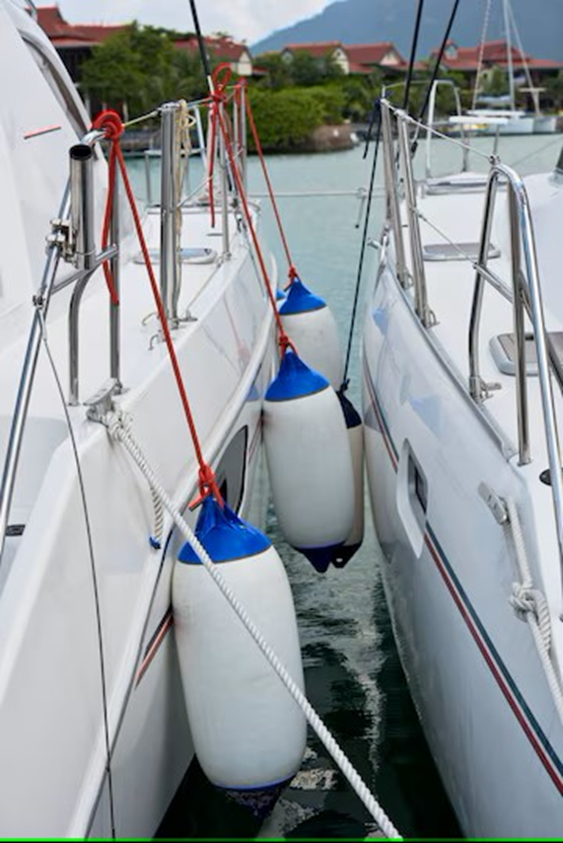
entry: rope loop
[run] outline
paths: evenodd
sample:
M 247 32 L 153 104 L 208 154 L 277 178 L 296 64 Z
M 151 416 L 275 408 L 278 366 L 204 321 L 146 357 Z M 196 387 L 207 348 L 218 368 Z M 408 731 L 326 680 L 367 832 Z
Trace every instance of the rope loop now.
M 287 334 L 284 330 L 279 330 L 278 344 L 281 352 L 281 356 L 284 356 L 288 348 L 297 354 L 296 347 Z
M 93 128 L 104 132 L 106 138 L 115 142 L 123 135 L 125 128 L 123 123 L 118 113 L 113 110 L 104 110 L 97 115 L 92 124 Z
M 224 501 L 216 481 L 215 473 L 209 464 L 203 463 L 200 467 L 198 472 L 199 486 L 199 495 L 188 504 L 191 511 L 201 504 L 206 497 L 213 495 L 222 508 L 224 505 Z
M 293 284 L 294 280 L 299 278 L 298 273 L 295 266 L 291 263 L 288 270 L 288 274 L 289 284 Z
M 551 644 L 551 627 L 548 604 L 546 599 L 542 592 L 526 584 L 514 582 L 512 588 L 512 594 L 510 598 L 510 602 L 520 620 L 526 620 L 528 615 L 531 615 L 537 622 L 542 639 L 545 646 L 549 652 Z
M 226 98 L 226 89 L 232 77 L 232 71 L 230 65 L 227 63 L 222 63 L 217 66 L 212 75 L 213 87 L 212 99 L 217 102 L 223 102 Z

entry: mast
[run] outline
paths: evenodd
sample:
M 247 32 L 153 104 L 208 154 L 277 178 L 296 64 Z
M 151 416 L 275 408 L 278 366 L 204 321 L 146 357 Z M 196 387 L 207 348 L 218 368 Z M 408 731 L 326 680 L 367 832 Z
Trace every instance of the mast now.
M 515 92 L 513 67 L 511 38 L 508 5 L 508 0 L 503 0 L 503 5 L 504 23 L 506 40 L 507 56 L 508 76 L 510 96 L 511 110 L 515 111 Z

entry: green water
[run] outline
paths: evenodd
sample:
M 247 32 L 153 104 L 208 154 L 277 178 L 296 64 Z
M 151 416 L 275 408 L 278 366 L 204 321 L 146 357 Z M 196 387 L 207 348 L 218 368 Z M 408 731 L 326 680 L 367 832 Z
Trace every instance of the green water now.
M 303 557 L 293 551 L 279 535 L 274 511 L 269 512 L 268 529 L 289 571 L 298 617 L 308 696 L 400 832 L 407 837 L 457 837 L 461 836 L 426 746 L 412 706 L 393 641 L 378 570 L 381 552 L 374 532 L 366 496 L 366 533 L 363 545 L 344 570 L 330 569 L 325 576 L 317 574 Z M 343 346 L 347 338 L 362 230 L 356 227 L 360 202 L 353 192 L 368 183 L 372 149 L 364 162 L 361 149 L 323 155 L 279 156 L 268 163 L 294 261 L 304 282 L 328 301 L 339 324 Z M 363 838 L 375 832 L 375 824 L 311 731 L 301 771 L 283 791 L 265 823 L 207 783 L 195 764 L 184 787 L 191 807 L 183 803 L 162 830 L 167 837 L 282 837 L 295 839 L 352 837 Z M 517 163 L 522 174 L 554 167 L 563 137 L 535 136 L 503 139 L 500 150 L 505 163 Z M 349 396 L 360 409 L 359 360 L 362 305 L 351 357 Z M 447 172 L 460 158 L 460 150 L 439 140 L 434 147 L 437 172 Z M 287 266 L 265 198 L 265 232 L 277 255 L 282 273 Z M 361 297 L 368 290 L 376 268 L 377 250 L 367 248 Z M 382 220 L 382 198 L 375 197 L 369 235 L 377 240 Z M 257 160 L 249 160 L 250 191 L 264 192 Z M 143 195 L 142 161 L 130 164 Z M 480 152 L 491 152 L 492 140 L 483 138 L 475 143 Z M 471 169 L 487 170 L 487 161 L 472 155 Z M 423 168 L 424 144 L 420 147 L 416 167 Z

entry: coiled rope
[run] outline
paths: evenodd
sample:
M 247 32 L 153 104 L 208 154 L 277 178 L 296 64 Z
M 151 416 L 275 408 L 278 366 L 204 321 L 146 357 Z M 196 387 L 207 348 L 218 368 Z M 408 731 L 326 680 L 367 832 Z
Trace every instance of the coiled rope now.
M 122 443 L 151 487 L 155 492 L 179 529 L 194 551 L 233 610 L 239 618 L 305 716 L 308 722 L 324 745 L 368 811 L 388 838 L 402 839 L 398 832 L 332 735 L 264 637 L 234 593 L 225 581 L 205 549 L 183 517 L 180 511 L 167 493 L 134 439 L 128 429 L 129 425 L 119 413 L 111 413 L 106 416 L 104 422 L 112 439 Z

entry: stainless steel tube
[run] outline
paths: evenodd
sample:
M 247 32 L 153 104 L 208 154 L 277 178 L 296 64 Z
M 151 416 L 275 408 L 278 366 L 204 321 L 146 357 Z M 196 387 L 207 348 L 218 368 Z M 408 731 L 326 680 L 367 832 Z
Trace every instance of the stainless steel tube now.
M 402 229 L 397 192 L 394 148 L 391 121 L 391 113 L 386 100 L 381 100 L 381 112 L 385 176 L 388 210 L 393 236 L 397 273 L 400 283 L 405 288 L 408 284 Z
M 72 244 L 75 250 L 75 264 L 78 269 L 88 270 L 92 268 L 95 262 L 94 209 L 93 184 L 93 151 L 90 145 L 84 144 L 78 144 L 71 147 L 70 152 L 71 228 Z
M 399 148 L 402 161 L 402 168 L 406 192 L 407 212 L 409 223 L 409 231 L 414 281 L 415 310 L 425 328 L 430 327 L 432 323 L 431 315 L 428 305 L 424 263 L 422 253 L 422 246 L 416 200 L 416 189 L 413 174 L 407 123 L 399 113 L 397 119 Z
M 165 311 L 168 319 L 173 321 L 177 320 L 176 304 L 178 291 L 178 262 L 177 258 L 178 248 L 176 222 L 177 205 L 175 175 L 175 134 L 177 103 L 166 103 L 160 108 L 161 116 L 161 225 L 160 250 L 160 291 Z
M 481 402 L 484 397 L 483 385 L 480 373 L 479 346 L 479 332 L 485 281 L 482 272 L 478 269 L 476 273 L 470 318 L 468 346 L 469 354 L 469 391 L 474 400 Z M 493 169 L 489 174 L 486 193 L 484 213 L 482 222 L 478 266 L 486 268 L 487 264 L 490 244 L 493 214 L 497 191 L 499 174 Z
M 120 316 L 121 310 L 119 304 L 115 304 L 110 300 L 110 373 L 110 377 L 115 379 L 121 385 L 120 368 Z M 112 244 L 119 244 L 120 233 L 118 176 L 115 181 L 114 188 L 110 234 Z M 119 299 L 120 292 L 120 255 L 118 248 L 110 264 L 114 288 Z
M 230 258 L 229 214 L 229 190 L 228 165 L 225 136 L 220 131 L 220 141 L 219 145 L 221 174 L 221 198 L 222 220 L 222 242 L 223 258 Z M 225 113 L 223 110 L 222 119 L 222 124 L 226 126 Z M 219 107 L 223 109 L 222 103 Z M 238 166 L 235 160 L 235 167 Z

